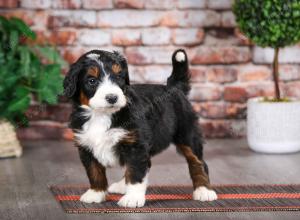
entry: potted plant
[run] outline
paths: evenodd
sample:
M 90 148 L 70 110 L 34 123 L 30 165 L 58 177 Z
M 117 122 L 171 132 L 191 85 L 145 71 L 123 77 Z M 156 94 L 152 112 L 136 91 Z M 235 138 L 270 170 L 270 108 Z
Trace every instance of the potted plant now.
M 262 97 L 249 99 L 247 105 L 248 109 L 247 120 L 247 133 L 248 143 L 251 149 L 259 152 L 272 153 L 286 153 L 295 152 L 300 150 L 300 101 L 291 97 L 282 97 L 279 84 L 278 60 L 280 49 L 286 46 L 297 43 L 300 39 L 300 2 L 297 0 L 267 0 L 263 1 L 243 0 L 236 0 L 233 6 L 233 10 L 235 14 L 237 23 L 241 31 L 254 43 L 262 47 L 269 47 L 274 48 L 274 59 L 272 64 L 275 93 L 275 97 Z
M 16 18 L 5 19 L 7 18 L 0 16 L 0 105 L 0 157 L 20 156 L 22 152 L 21 147 L 17 139 L 15 131 L 15 127 L 23 126 L 27 124 L 27 120 L 25 113 L 30 104 L 33 100 L 40 103 L 44 103 L 55 104 L 57 101 L 57 95 L 62 92 L 62 83 L 61 68 L 64 63 L 58 53 L 50 47 L 42 47 L 33 45 L 32 41 L 36 38 L 36 34 L 21 20 Z

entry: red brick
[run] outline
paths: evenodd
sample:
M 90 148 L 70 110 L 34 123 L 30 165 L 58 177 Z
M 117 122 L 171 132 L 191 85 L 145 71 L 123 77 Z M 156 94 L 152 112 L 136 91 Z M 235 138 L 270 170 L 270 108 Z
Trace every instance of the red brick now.
M 228 123 L 225 122 L 227 121 L 221 120 L 202 120 L 200 121 L 203 135 L 206 138 L 220 138 L 231 137 L 231 132 Z
M 144 0 L 115 0 L 114 3 L 116 8 L 127 8 L 140 9 L 144 8 Z
M 271 78 L 271 69 L 266 66 L 257 66 L 253 65 L 249 64 L 251 65 L 240 66 L 238 69 L 239 75 L 239 80 L 243 82 L 246 81 L 261 81 L 270 80 Z
M 200 44 L 203 41 L 204 37 L 204 33 L 203 29 L 191 28 L 183 28 L 179 29 L 175 29 L 173 32 L 172 36 L 172 40 L 175 45 L 179 45 L 192 46 Z
M 18 0 L 1 0 L 0 3 L 0 8 L 16 8 L 18 5 Z
M 157 0 L 146 0 L 145 3 L 145 7 L 151 9 L 174 9 L 176 6 L 176 0 L 163 0 L 165 1 Z
M 29 109 L 27 110 L 26 115 L 27 116 L 29 120 L 33 121 L 42 120 L 48 120 L 62 122 L 67 122 L 69 121 L 69 117 L 71 113 L 72 107 L 70 104 L 66 104 L 50 105 L 39 105 L 33 104 L 35 105 L 31 105 Z
M 279 75 L 280 79 L 286 81 L 299 80 L 300 78 L 300 66 L 298 65 L 279 65 Z
M 226 103 L 226 105 L 225 114 L 226 118 L 237 119 L 245 119 L 246 117 L 247 111 L 246 107 L 246 103 Z
M 128 27 L 140 27 L 155 26 L 159 24 L 160 16 L 162 12 L 158 11 L 152 11 L 130 10 L 113 10 L 111 11 L 100 11 L 98 14 L 98 18 L 97 25 L 100 27 L 123 27 L 121 28 Z
M 200 107 L 199 115 L 204 118 L 216 119 L 225 118 L 226 114 L 225 115 L 226 110 L 225 107 L 225 103 L 219 102 L 205 102 L 203 103 L 199 103 Z
M 192 66 L 191 68 L 190 66 L 191 82 L 205 82 L 206 80 L 206 76 L 208 69 L 207 67 L 199 66 Z
M 67 9 L 79 9 L 81 6 L 81 0 L 52 0 L 52 8 Z
M 236 102 L 245 102 L 247 99 L 247 92 L 245 88 L 244 87 L 234 86 L 227 86 L 229 87 L 225 87 L 224 92 L 224 99 L 225 101 Z
M 197 103 L 193 103 L 194 110 L 198 113 L 201 117 L 209 119 L 245 119 L 246 117 L 246 104 L 235 103 L 215 102 L 199 102 Z
M 148 28 L 143 30 L 142 33 L 142 41 L 144 45 L 166 45 L 170 43 L 171 35 L 171 31 L 167 28 L 163 27 L 160 27 L 156 28 Z
M 274 92 L 274 84 L 271 82 L 259 82 L 261 83 L 255 82 L 254 84 L 254 82 L 250 84 L 247 84 L 247 88 L 248 98 L 257 97 L 262 97 L 269 96 L 273 97 L 275 93 Z M 283 86 L 281 83 L 280 88 L 281 86 L 281 91 L 283 91 Z
M 225 11 L 227 12 L 222 12 L 221 19 L 221 25 L 222 27 L 231 28 L 236 26 L 235 16 L 234 16 L 233 12 L 229 11 Z
M 44 29 L 47 24 L 48 16 L 48 12 L 43 10 L 37 11 L 26 10 L 20 9 L 14 9 L 16 10 L 2 11 L 1 10 L 0 14 L 8 18 L 15 17 L 22 19 L 27 25 L 31 26 L 35 29 Z
M 220 22 L 220 14 L 214 11 L 207 10 L 205 11 L 191 11 L 185 12 L 183 17 L 179 21 L 179 26 L 184 27 L 204 27 L 219 26 Z
M 231 9 L 233 1 L 234 0 L 208 0 L 207 6 L 209 7 L 207 8 L 216 9 Z
M 286 84 L 284 88 L 285 88 L 285 92 L 286 96 L 291 97 L 293 97 L 299 99 L 300 97 L 300 82 L 298 81 L 296 82 L 292 82 L 286 83 Z
M 201 123 L 202 131 L 204 135 L 204 137 L 209 138 L 237 138 L 244 137 L 246 134 L 246 124 L 244 120 L 202 120 Z
M 214 11 L 206 10 L 205 11 L 201 10 L 192 10 L 188 11 L 168 11 L 162 15 L 160 23 L 163 26 L 178 27 L 176 26 L 183 27 L 206 27 L 219 26 L 221 17 L 220 14 Z
M 192 101 L 213 101 L 220 100 L 222 96 L 222 92 L 220 88 L 221 87 L 211 85 L 197 84 L 192 84 L 192 87 L 190 92 L 189 97 Z
M 167 80 L 171 73 L 171 66 L 169 65 L 161 65 L 141 66 L 134 66 L 130 65 L 129 67 L 130 79 L 132 82 L 137 83 L 154 83 L 165 84 Z
M 125 51 L 127 59 L 130 64 L 135 64 L 139 65 L 146 64 L 150 64 L 154 63 L 159 64 L 171 64 L 171 58 L 173 51 L 174 53 L 174 48 L 168 47 L 130 47 L 125 49 Z
M 216 28 L 212 29 L 209 29 L 205 30 L 205 38 L 203 44 L 208 47 L 230 47 L 240 45 L 239 43 L 239 39 L 235 36 L 233 35 L 232 30 L 231 28 Z
M 248 46 L 253 45 L 253 44 L 248 37 L 245 36 L 239 29 L 240 28 L 235 28 L 234 30 L 234 34 L 237 39 L 238 39 L 238 43 L 239 45 Z
M 46 121 L 32 121 L 34 122 L 30 122 L 29 127 L 19 128 L 17 130 L 17 134 L 19 139 L 26 140 L 30 140 L 49 139 L 64 139 L 66 132 L 67 127 L 66 124 L 58 123 L 60 122 Z
M 177 5 L 178 8 L 183 9 L 194 9 L 205 8 L 206 6 L 206 1 L 204 0 L 178 0 Z
M 71 64 L 75 62 L 84 52 L 85 51 L 81 48 L 76 48 L 77 47 L 73 48 L 66 48 L 62 50 L 61 51 L 62 55 L 64 59 L 65 60 L 69 63 Z
M 74 63 L 77 59 L 85 53 L 95 48 L 94 46 L 88 47 L 76 47 L 72 46 L 74 47 L 65 47 L 60 50 L 63 57 L 66 61 L 70 63 Z M 119 51 L 120 53 L 124 53 L 123 52 L 122 48 L 118 47 L 108 46 L 101 46 L 102 51 L 103 50 L 112 51 Z
M 21 6 L 21 7 L 25 8 L 42 9 L 46 9 L 51 7 L 51 0 L 22 0 L 21 2 L 20 0 Z
M 60 30 L 56 31 L 52 31 L 50 37 L 49 42 L 53 44 L 64 45 L 73 45 L 75 42 L 77 38 L 77 32 L 76 32 L 73 30 Z
M 49 18 L 48 22 L 48 26 L 51 28 L 62 27 L 94 27 L 96 24 L 96 13 L 93 11 L 81 11 L 83 10 L 68 11 L 54 10 Z
M 180 16 L 181 18 L 183 15 L 184 14 L 174 11 L 166 11 L 165 13 L 161 14 L 160 20 L 159 21 L 159 25 L 162 26 L 175 27 L 179 26 L 179 21 L 178 17 Z
M 83 0 L 83 8 L 88 9 L 96 10 L 97 9 L 109 9 L 113 8 L 113 5 L 112 0 Z
M 208 47 L 202 46 L 204 47 L 199 47 L 199 48 L 196 52 L 195 56 L 192 59 L 191 63 L 194 64 L 215 64 L 219 63 L 223 64 L 240 63 L 246 62 L 249 61 L 251 56 L 249 48 L 243 47 L 234 47 L 236 46 L 228 47 Z
M 237 72 L 236 68 L 231 67 L 227 67 L 223 66 L 225 67 L 212 67 L 209 72 L 208 70 L 207 76 L 207 80 L 211 82 L 220 83 L 226 83 L 233 82 L 237 80 Z
M 35 42 L 39 44 L 43 44 L 62 45 L 72 45 L 75 43 L 77 36 L 77 32 L 73 30 L 57 30 L 50 32 L 40 31 L 36 31 L 37 37 L 36 41 Z
M 135 46 L 140 45 L 142 44 L 141 35 L 141 31 L 137 30 L 125 29 L 117 29 L 119 30 L 114 30 L 112 34 L 112 43 L 113 45 L 124 46 Z

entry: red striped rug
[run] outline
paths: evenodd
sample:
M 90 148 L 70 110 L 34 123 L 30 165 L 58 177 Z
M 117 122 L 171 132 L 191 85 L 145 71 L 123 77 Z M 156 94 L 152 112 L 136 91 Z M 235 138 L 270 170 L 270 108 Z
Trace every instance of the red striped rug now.
M 192 188 L 187 186 L 153 186 L 148 188 L 146 197 L 147 199 L 145 206 L 141 208 L 122 208 L 117 205 L 117 201 L 120 199 L 121 195 L 117 194 L 111 194 L 107 195 L 107 202 L 87 204 L 79 201 L 80 195 L 87 191 L 87 186 L 72 185 L 56 186 L 51 186 L 50 188 L 56 199 L 67 213 L 115 213 L 124 212 L 128 213 L 133 212 L 230 212 L 253 211 L 300 211 L 300 184 L 298 185 L 222 185 L 214 187 L 218 195 L 218 200 L 210 202 L 203 202 L 192 200 Z

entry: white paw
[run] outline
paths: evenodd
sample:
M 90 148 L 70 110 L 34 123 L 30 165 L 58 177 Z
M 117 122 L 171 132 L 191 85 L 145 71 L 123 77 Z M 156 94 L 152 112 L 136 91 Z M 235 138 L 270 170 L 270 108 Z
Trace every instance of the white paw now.
M 186 60 L 185 55 L 182 51 L 180 51 L 176 53 L 175 57 L 176 61 L 181 62 L 185 61 Z
M 105 201 L 106 193 L 103 191 L 96 191 L 92 189 L 88 189 L 80 198 L 81 203 L 82 202 L 89 203 L 99 203 Z
M 126 194 L 119 200 L 118 204 L 119 206 L 133 208 L 140 207 L 144 206 L 145 202 L 145 195 L 143 194 L 137 193 L 139 194 Z
M 108 192 L 111 193 L 125 194 L 126 192 L 126 185 L 124 177 L 121 181 L 111 184 L 108 189 Z
M 217 199 L 217 195 L 215 191 L 208 189 L 205 187 L 204 186 L 200 187 L 196 188 L 196 189 L 193 193 L 193 198 L 194 200 L 205 201 L 212 201 Z

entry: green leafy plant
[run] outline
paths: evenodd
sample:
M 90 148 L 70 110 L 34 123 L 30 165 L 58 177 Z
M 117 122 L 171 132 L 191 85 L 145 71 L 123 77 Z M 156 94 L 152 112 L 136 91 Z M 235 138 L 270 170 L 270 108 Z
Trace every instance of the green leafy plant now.
M 236 0 L 233 6 L 233 10 L 235 14 L 238 25 L 241 31 L 252 41 L 258 45 L 264 47 L 271 47 L 275 49 L 273 64 L 273 75 L 275 87 L 275 95 L 276 93 L 275 101 L 280 101 L 282 100 L 279 87 L 278 64 L 279 49 L 283 47 L 297 43 L 300 39 L 300 0 L 266 0 L 262 1 L 254 0 Z
M 54 48 L 46 46 L 37 46 L 28 42 L 36 40 L 36 35 L 22 20 L 15 18 L 6 19 L 5 17 L 0 16 L 0 96 L 0 119 L 6 119 L 14 123 L 21 122 L 19 121 L 26 122 L 26 118 L 24 114 L 28 108 L 32 99 L 34 99 L 40 103 L 44 103 L 55 104 L 57 101 L 57 95 L 62 93 L 62 82 L 63 78 L 61 74 L 61 70 L 65 63 L 58 53 Z

